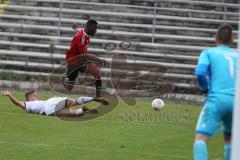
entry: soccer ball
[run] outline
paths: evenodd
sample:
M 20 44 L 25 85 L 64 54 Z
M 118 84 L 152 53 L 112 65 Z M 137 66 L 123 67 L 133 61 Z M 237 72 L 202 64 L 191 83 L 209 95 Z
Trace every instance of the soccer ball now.
M 159 110 L 163 109 L 163 108 L 165 104 L 163 100 L 158 98 L 159 99 L 154 99 L 152 102 L 152 107 L 155 111 L 159 111 Z

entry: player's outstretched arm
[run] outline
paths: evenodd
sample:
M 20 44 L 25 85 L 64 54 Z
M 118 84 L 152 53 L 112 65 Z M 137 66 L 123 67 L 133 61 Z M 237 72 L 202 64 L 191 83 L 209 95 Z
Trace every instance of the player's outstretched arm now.
M 10 93 L 12 92 L 7 91 L 3 91 L 2 94 L 4 96 L 10 97 L 9 98 L 12 102 L 14 104 L 17 106 L 21 107 L 22 109 L 26 109 L 25 108 L 24 102 L 20 101 L 15 97 Z
M 81 28 L 79 23 L 75 23 L 72 25 L 72 29 L 77 32 L 77 30 L 78 32 L 80 28 Z

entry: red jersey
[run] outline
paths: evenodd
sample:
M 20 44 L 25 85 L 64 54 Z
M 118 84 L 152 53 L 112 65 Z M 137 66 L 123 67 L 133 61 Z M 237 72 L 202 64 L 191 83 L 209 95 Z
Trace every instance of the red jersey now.
M 81 51 L 82 52 L 85 54 L 89 53 L 88 52 L 87 48 L 90 42 L 90 38 L 86 33 L 84 29 L 82 28 L 83 29 L 79 29 L 79 30 L 72 40 L 70 48 L 66 55 L 66 63 L 73 63 L 75 64 L 83 61 L 84 59 L 83 57 L 79 56 Z

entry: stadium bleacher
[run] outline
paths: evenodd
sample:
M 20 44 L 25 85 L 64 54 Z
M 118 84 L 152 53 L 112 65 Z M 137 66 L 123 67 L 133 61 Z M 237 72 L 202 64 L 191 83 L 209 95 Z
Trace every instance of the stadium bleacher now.
M 239 3 L 233 0 L 226 2 L 218 0 L 207 1 L 201 0 L 164 0 L 158 1 L 157 6 L 156 25 L 154 39 L 154 43 L 152 43 L 152 24 L 155 0 L 147 0 L 143 1 L 137 0 L 128 1 L 114 0 L 80 0 L 63 0 L 60 38 L 58 35 L 59 15 L 59 0 L 12 0 L 7 4 L 0 4 L 4 11 L 0 16 L 0 59 L 1 72 L 12 72 L 15 74 L 22 74 L 35 77 L 43 76 L 47 78 L 52 69 L 57 67 L 64 62 L 65 54 L 69 47 L 71 40 L 75 33 L 70 26 L 75 22 L 84 24 L 88 18 L 93 18 L 99 21 L 99 30 L 95 37 L 93 38 L 89 47 L 89 51 L 96 55 L 105 59 L 110 63 L 114 54 L 122 53 L 128 56 L 129 62 L 145 64 L 157 64 L 166 66 L 169 71 L 161 78 L 173 83 L 176 88 L 174 92 L 195 93 L 196 89 L 194 71 L 197 59 L 201 50 L 214 46 L 214 34 L 218 26 L 224 22 L 232 25 L 237 31 Z M 133 43 L 133 46 L 127 50 L 122 50 L 118 48 L 112 51 L 107 51 L 103 48 L 109 43 L 114 43 L 118 45 L 124 41 Z M 108 66 L 101 71 L 107 80 L 109 76 L 110 67 Z M 226 21 L 224 21 L 224 7 L 227 7 Z M 237 35 L 235 31 L 235 39 Z

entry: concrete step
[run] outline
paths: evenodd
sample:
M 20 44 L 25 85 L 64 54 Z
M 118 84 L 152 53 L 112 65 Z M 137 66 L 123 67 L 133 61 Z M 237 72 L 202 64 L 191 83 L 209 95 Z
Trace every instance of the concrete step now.
M 23 61 L 34 63 L 44 62 L 48 61 L 49 64 L 56 64 L 64 63 L 65 61 L 64 56 L 65 58 L 64 54 L 38 52 L 26 51 L 22 51 L 16 50 L 18 51 L 11 50 L 13 51 L 8 51 L 1 49 L 0 51 L 1 59 L 4 60 L 13 61 L 18 59 Z M 192 75 L 194 68 L 195 70 L 195 64 L 183 64 L 184 58 L 189 59 L 192 57 L 180 57 L 182 56 L 176 57 L 178 56 L 174 57 L 174 55 L 169 55 L 165 57 L 165 61 L 151 61 L 147 59 L 142 60 L 142 59 L 132 59 L 128 58 L 128 62 L 130 63 L 141 64 L 151 64 L 162 65 L 166 67 L 170 70 L 171 70 L 170 73 L 191 73 Z M 167 59 L 176 59 L 178 58 L 183 60 L 179 63 L 174 62 L 170 63 Z M 106 60 L 111 64 L 112 58 L 103 58 Z M 193 59 L 197 59 L 197 57 L 193 57 L 191 58 Z M 159 57 L 161 56 L 160 54 Z M 181 71 L 179 72 L 176 71 Z
M 117 54 L 123 54 L 128 56 L 128 59 L 139 60 L 151 61 L 156 62 L 166 62 L 175 63 L 192 64 L 196 64 L 196 62 L 198 58 L 198 56 L 190 56 L 170 54 L 141 52 L 128 51 L 116 50 L 109 52 L 103 49 L 91 48 L 89 48 L 89 52 L 99 57 L 107 58 L 111 58 L 113 56 Z M 27 51 L 11 50 L 5 50 L 1 49 L 0 52 L 1 57 L 5 58 L 10 57 L 16 58 L 19 57 L 23 59 L 26 57 L 31 57 L 32 61 L 41 61 L 39 60 L 45 61 L 56 62 L 60 62 L 64 61 L 65 57 L 65 54 L 46 52 L 48 53 L 42 52 L 36 52 L 30 51 L 32 52 Z
M 16 15 L 8 15 L 4 14 L 0 16 L 1 21 L 2 21 L 1 25 L 9 26 L 6 22 L 12 23 L 13 28 L 15 22 L 16 26 L 18 26 L 22 24 L 25 26 L 29 24 L 29 25 L 34 24 L 38 25 L 39 24 L 43 25 L 56 26 L 58 25 L 59 18 L 55 17 L 44 17 L 38 16 Z M 171 34 L 179 35 L 192 36 L 213 37 L 216 31 L 216 27 L 215 29 L 191 27 L 174 26 L 168 25 L 156 25 L 155 30 L 156 33 L 162 34 L 166 34 L 173 35 Z M 99 21 L 99 29 L 102 29 L 116 31 L 128 31 L 135 32 L 152 33 L 152 24 L 144 24 L 124 23 Z M 83 28 L 86 21 L 85 19 L 81 19 L 63 18 L 61 21 L 61 26 L 71 28 L 71 26 L 74 22 L 78 22 L 83 25 L 82 26 Z M 237 35 L 237 31 L 235 31 L 235 35 Z M 51 33 L 47 33 L 50 34 L 51 36 L 52 30 Z M 53 34 L 58 34 L 54 32 Z
M 72 18 L 76 17 L 86 19 L 93 17 L 98 20 L 120 22 L 124 23 L 125 22 L 149 24 L 153 23 L 152 22 L 153 15 L 151 14 L 139 14 L 135 13 L 115 12 L 100 11 L 88 10 L 64 9 L 63 9 L 63 17 L 66 18 Z M 178 25 L 179 26 L 197 26 L 201 24 L 202 27 L 206 26 L 206 28 L 210 26 L 214 26 L 215 27 L 219 25 L 219 23 L 223 23 L 224 21 L 220 19 L 215 19 L 195 18 L 187 17 L 173 16 L 161 15 L 157 15 L 156 18 L 157 19 L 156 24 L 161 25 L 169 25 L 169 24 L 174 26 Z M 19 14 L 26 15 L 39 15 L 44 16 L 57 17 L 58 16 L 59 8 L 43 7 L 23 6 L 11 5 L 7 5 L 5 8 L 5 14 Z M 225 21 L 228 23 L 235 25 L 236 27 L 238 19 L 236 19 L 236 21 L 231 20 Z
M 71 37 L 61 37 L 41 35 L 31 34 L 20 34 L 19 32 L 15 38 L 14 34 L 8 33 L 9 37 L 5 37 L 6 40 L 1 41 L 6 45 L 1 47 L 5 47 L 10 48 L 7 46 L 9 46 L 13 47 L 14 45 L 21 48 L 21 46 L 24 47 L 28 46 L 31 48 L 36 49 L 40 49 L 34 51 L 40 51 L 41 49 L 45 52 L 49 52 L 49 46 L 53 44 L 52 43 L 56 44 L 54 50 L 55 52 L 64 53 L 66 52 L 70 44 Z M 184 45 L 170 44 L 164 44 L 140 42 L 139 43 L 126 41 L 127 42 L 131 43 L 131 47 L 127 49 L 129 50 L 128 51 L 153 52 L 158 53 L 162 51 L 164 51 L 161 53 L 171 53 L 171 51 L 175 52 L 180 55 L 198 55 L 200 51 L 209 47 L 205 46 L 201 47 L 201 46 Z M 92 39 L 91 41 L 91 45 L 95 48 L 103 48 L 108 47 L 109 44 L 113 44 L 117 46 L 116 47 L 120 45 L 123 41 L 116 40 L 96 39 Z M 34 42 L 36 43 L 14 41 L 14 37 L 16 40 L 17 36 L 29 41 L 30 38 L 33 42 L 36 41 Z M 65 42 L 65 44 L 63 45 L 59 45 L 59 40 Z M 40 40 L 46 43 L 40 43 L 36 40 Z M 2 32 L 3 35 L 6 35 L 6 33 Z M 0 38 L 4 39 L 4 36 Z
M 12 28 L 8 26 L 12 24 L 12 27 L 16 27 L 13 30 L 20 26 L 31 29 L 30 28 L 31 24 L 37 24 L 36 25 L 37 25 L 41 24 L 42 28 L 46 25 L 53 26 L 57 26 L 59 18 L 51 17 L 29 16 L 23 15 L 25 16 L 17 15 L 6 15 L 4 14 L 0 16 L 1 22 L 1 26 L 9 28 Z M 208 37 L 212 37 L 214 36 L 216 32 L 216 27 L 215 29 L 203 28 L 175 26 L 156 25 L 155 32 L 158 34 L 178 35 L 193 36 Z M 133 32 L 152 33 L 152 27 L 154 27 L 150 24 L 141 24 L 127 23 L 123 23 L 109 22 L 99 21 L 99 29 L 102 29 L 116 31 L 129 31 Z M 61 28 L 64 32 L 69 31 L 72 37 L 72 32 L 70 32 L 72 23 L 74 22 L 78 22 L 83 25 L 81 26 L 84 27 L 85 22 L 87 21 L 83 19 L 79 19 L 65 18 L 67 19 L 62 19 Z M 57 35 L 57 33 L 56 29 L 51 29 L 51 32 L 45 34 L 53 35 Z M 235 37 L 237 37 L 237 30 L 234 31 Z M 45 27 L 46 29 L 50 29 L 52 27 Z M 68 27 L 68 30 L 64 28 L 64 27 Z M 40 34 L 44 34 L 46 32 L 44 32 Z M 37 28 L 33 25 L 34 27 L 31 28 Z M 21 30 L 18 31 L 21 32 Z M 10 24 L 7 23 L 9 22 Z M 65 36 L 67 35 L 62 35 Z
M 128 5 L 124 4 L 110 3 L 103 3 L 89 2 L 67 1 L 63 1 L 63 8 L 80 9 L 88 10 L 109 11 L 119 12 L 136 13 L 153 14 L 154 10 L 154 7 L 150 6 Z M 179 16 L 179 14 L 185 16 L 189 17 L 187 16 L 191 15 L 191 17 L 196 17 L 200 16 L 200 18 L 208 18 L 212 17 L 213 18 L 218 17 L 223 18 L 224 11 L 220 11 L 222 12 L 211 10 L 199 10 L 191 7 L 194 5 L 190 5 L 189 7 L 183 8 L 182 7 L 177 5 L 176 2 L 168 2 L 172 5 L 168 6 L 163 2 L 158 3 L 157 11 L 157 14 L 166 15 L 174 15 Z M 38 0 L 31 3 L 28 3 L 30 2 L 26 0 L 21 2 L 14 0 L 16 1 L 11 1 L 11 4 L 18 5 L 28 5 L 42 7 L 50 7 L 59 8 L 60 4 L 59 5 L 59 0 Z M 234 12 L 226 12 L 227 16 L 231 19 L 231 16 L 238 16 L 238 11 Z
M 40 72 L 52 74 L 57 74 L 61 73 L 61 74 L 65 73 L 65 67 L 61 65 L 52 63 L 40 62 L 35 62 L 20 60 L 0 60 L 1 67 L 0 68 L 6 70 L 15 70 L 31 72 Z M 160 79 L 169 81 L 175 83 L 180 83 L 178 82 L 185 83 L 190 83 L 192 84 L 196 82 L 196 80 L 194 76 L 194 72 L 181 72 L 172 72 L 173 68 L 168 68 L 167 73 L 156 73 L 152 72 L 152 73 L 148 75 L 147 79 L 151 78 L 154 79 Z M 135 74 L 135 72 L 133 72 L 129 69 L 125 70 L 118 70 L 114 69 L 114 75 L 117 76 L 123 76 L 124 73 L 130 75 Z M 111 69 L 109 68 L 102 68 L 101 71 L 101 75 L 104 77 L 109 77 Z M 142 65 L 143 64 L 140 64 L 133 63 L 131 64 L 135 66 Z M 58 71 L 55 73 L 56 69 Z M 62 68 L 60 70 L 59 66 L 60 67 Z M 160 68 L 159 64 L 158 65 Z
M 153 7 L 143 6 L 131 5 L 112 3 L 101 3 L 91 2 L 73 1 L 66 1 L 64 0 L 63 3 L 62 7 L 65 8 L 78 9 L 91 10 L 108 11 L 121 12 L 140 13 L 146 13 L 150 14 L 153 13 Z M 31 6 L 46 7 L 50 7 L 59 8 L 60 6 L 59 0 L 38 0 L 31 2 L 30 2 L 27 0 L 22 0 L 21 2 L 19 1 L 14 0 L 9 4 L 16 5 L 24 5 Z
M 159 7 L 176 8 L 192 9 L 197 10 L 213 11 L 224 12 L 225 7 L 227 7 L 227 11 L 230 12 L 238 12 L 239 5 L 239 1 L 237 0 L 236 0 L 232 2 L 228 0 L 229 1 L 225 1 L 217 0 L 215 2 L 213 1 L 205 1 L 187 0 L 180 1 L 178 0 L 161 0 L 158 4 Z
M 58 29 L 58 27 L 44 25 L 38 26 L 40 25 L 29 25 L 31 24 L 24 25 L 17 23 L 10 23 L 0 22 L 0 27 L 1 35 L 5 36 L 0 38 L 1 39 L 8 39 L 8 37 L 14 37 L 20 39 L 24 40 L 26 42 L 31 42 L 32 38 L 30 37 L 36 38 L 36 36 L 31 36 L 31 34 L 43 34 L 47 36 L 51 35 L 55 36 Z M 168 44 L 192 45 L 205 46 L 214 46 L 214 38 L 204 37 L 188 36 L 178 35 L 158 34 L 154 34 L 155 43 Z M 96 34 L 95 38 L 100 39 L 123 40 L 135 42 L 151 42 L 152 38 L 152 33 L 139 33 L 133 32 L 117 31 L 113 31 L 109 30 L 99 29 L 97 34 Z M 63 44 L 70 43 L 75 33 L 70 27 L 61 27 L 61 36 L 66 37 L 66 41 L 60 42 L 60 44 Z M 17 32 L 15 37 L 15 34 L 10 33 L 13 32 Z M 39 38 L 39 42 L 44 41 Z M 28 35 L 24 35 L 25 32 Z
M 166 63 L 173 64 L 173 70 L 175 65 L 180 64 L 192 65 L 193 64 L 195 65 L 198 58 L 197 56 L 185 56 L 169 54 L 160 54 L 162 53 L 156 54 L 152 54 L 137 52 L 121 51 L 105 52 L 104 50 L 98 49 L 89 49 L 90 52 L 95 55 L 99 57 L 108 59 L 117 54 L 123 54 L 127 56 L 129 60 L 136 61 L 140 60 L 145 62 Z M 10 60 L 23 60 L 31 62 L 47 62 L 50 64 L 54 63 L 55 64 L 64 63 L 65 61 L 65 54 L 53 53 L 38 52 L 28 51 L 22 50 L 24 51 L 14 50 L 7 50 L 1 49 L 0 51 L 0 55 L 1 59 Z
M 0 69 L 0 73 L 5 74 L 14 74 L 17 79 L 15 79 L 17 84 L 18 82 L 18 80 L 31 82 L 29 81 L 36 82 L 36 80 L 38 84 L 47 83 L 49 75 L 50 75 L 49 73 L 41 72 L 35 72 L 23 71 L 11 69 L 4 70 Z M 174 91 L 173 89 L 172 93 L 183 92 L 189 92 L 194 90 L 195 92 L 197 91 L 196 86 L 195 84 L 191 83 L 187 83 L 181 82 L 183 83 L 169 82 L 174 86 Z M 111 79 L 107 77 L 103 77 L 103 89 L 112 88 Z M 2 81 L 7 81 L 8 79 L 0 81 L 2 86 Z M 163 75 L 166 77 L 167 77 L 167 75 Z M 177 77 L 178 77 L 178 75 L 174 75 Z M 6 84 L 5 85 L 6 87 Z
M 162 5 L 171 4 L 173 7 L 175 4 L 190 5 L 193 7 L 202 7 L 202 9 L 206 9 L 206 7 L 211 7 L 214 9 L 223 8 L 225 4 L 226 5 L 230 8 L 238 8 L 239 1 L 237 0 L 227 0 L 229 1 L 219 0 L 208 1 L 206 0 L 180 0 L 182 1 L 176 0 L 162 0 L 157 2 L 158 5 Z M 146 1 L 138 0 L 125 1 L 119 0 L 81 0 L 81 2 L 96 3 L 102 3 L 112 5 L 127 5 L 136 6 L 153 7 L 156 0 L 144 0 Z M 71 3 L 79 4 L 80 2 L 77 0 L 71 0 Z M 50 0 L 48 0 L 37 0 L 35 1 L 40 2 L 49 1 Z M 11 0 L 14 1 L 16 4 L 17 0 L 16 0 Z M 56 0 L 51 0 L 50 1 L 54 1 Z M 185 7 L 180 7 L 183 8 Z
M 35 72 L 41 72 L 50 73 L 64 64 L 64 62 L 58 63 L 49 62 L 50 59 L 57 58 L 63 58 L 61 55 L 45 53 L 43 53 L 36 55 L 36 52 L 25 52 L 25 55 L 22 51 L 17 51 L 15 52 L 0 53 L 0 56 L 4 55 L 6 59 L 1 59 L 0 63 L 2 68 L 7 69 L 14 69 L 30 71 Z M 165 77 L 162 79 L 167 80 L 173 82 L 177 82 L 176 78 L 180 80 L 182 81 L 180 82 L 190 82 L 195 81 L 195 76 L 194 78 L 193 73 L 194 73 L 191 68 L 195 66 L 184 64 L 171 63 L 173 64 L 161 62 L 151 62 L 139 60 L 128 60 L 127 62 L 135 66 L 135 67 L 144 65 L 153 65 L 157 67 L 163 66 L 167 68 L 167 72 L 165 73 L 158 73 L 152 72 L 149 76 Z M 122 65 L 119 66 L 121 66 L 118 70 L 114 69 L 114 75 L 121 73 L 121 74 L 129 72 L 130 74 L 131 70 L 130 68 L 126 68 Z M 107 64 L 107 66 L 102 69 L 103 73 L 102 74 L 107 77 L 111 76 L 110 75 L 110 69 Z M 16 56 L 12 59 L 7 57 L 6 55 L 9 55 Z M 186 72 L 174 72 L 174 70 L 183 70 Z M 108 58 L 109 59 L 105 59 L 111 64 L 112 60 Z M 43 61 L 42 58 L 45 58 L 48 57 L 48 60 Z M 65 68 L 62 68 L 62 71 L 65 72 Z M 21 59 L 17 58 L 19 57 L 23 58 Z M 187 73 L 186 70 L 190 70 Z M 35 60 L 34 60 L 31 58 L 35 58 Z M 39 60 L 37 62 L 36 59 L 37 59 Z

